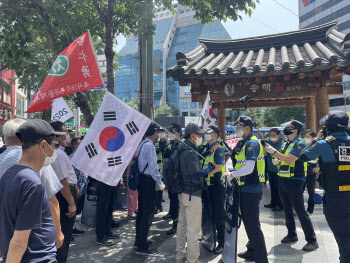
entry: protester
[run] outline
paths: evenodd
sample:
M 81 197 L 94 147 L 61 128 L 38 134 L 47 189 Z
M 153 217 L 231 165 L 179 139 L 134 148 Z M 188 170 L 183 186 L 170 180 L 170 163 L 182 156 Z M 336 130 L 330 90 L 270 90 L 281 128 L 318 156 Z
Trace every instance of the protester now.
M 162 169 L 163 159 L 164 159 L 164 155 L 167 145 L 167 133 L 164 129 L 160 127 L 158 131 L 159 133 L 159 139 L 155 142 L 155 146 L 157 155 L 157 162 L 160 170 Z M 156 192 L 155 207 L 156 211 L 155 213 L 157 214 L 163 211 L 162 203 L 163 197 L 163 191 L 161 191 L 156 185 Z
M 307 163 L 307 172 L 306 181 L 303 186 L 303 193 L 305 190 L 306 187 L 309 194 L 307 211 L 310 217 L 313 213 L 315 204 L 315 191 L 317 176 L 318 171 L 319 173 L 318 159 L 314 159 L 316 160 L 309 160 Z M 305 131 L 304 135 L 304 139 L 305 143 L 307 146 L 311 144 L 313 140 L 316 140 L 317 134 L 313 131 L 309 129 Z
M 55 228 L 51 217 L 49 203 L 47 199 L 47 195 L 40 179 L 39 172 L 44 164 L 50 164 L 56 157 L 55 152 L 55 146 L 58 142 L 53 140 L 56 133 L 48 123 L 42 120 L 35 119 L 28 121 L 20 126 L 16 133 L 22 144 L 23 153 L 18 163 L 7 170 L 3 175 L 0 181 L 0 249 L 6 262 L 56 262 L 55 232 Z M 11 126 L 13 127 L 16 123 L 12 123 Z
M 77 186 L 78 188 L 76 202 L 76 210 L 77 208 L 76 215 L 77 215 L 81 214 L 82 210 L 83 210 L 85 197 L 87 190 L 87 175 L 73 166 L 75 173 L 77 177 Z M 81 140 L 77 138 L 73 138 L 71 142 L 71 146 L 73 150 L 73 152 L 69 159 L 72 159 L 74 155 L 81 142 Z M 76 228 L 75 224 L 73 230 L 72 234 L 76 236 L 79 236 L 84 234 L 86 232 Z
M 170 202 L 169 213 L 162 218 L 165 220 L 171 218 L 173 221 L 173 225 L 170 230 L 166 231 L 166 235 L 171 235 L 176 233 L 178 220 L 179 207 L 179 203 L 178 194 L 174 193 L 171 189 L 168 188 L 168 196 L 170 200 Z M 168 137 L 170 142 L 167 147 L 164 154 L 164 159 L 168 158 L 172 155 L 174 151 L 180 144 L 180 139 L 182 135 L 181 127 L 178 123 L 173 123 L 168 127 L 168 131 L 172 133 L 168 135 Z
M 213 225 L 214 234 L 218 243 L 214 250 L 214 254 L 221 254 L 224 248 L 225 238 L 225 223 L 226 213 L 224 205 L 225 201 L 225 186 L 224 188 L 225 180 L 221 178 L 225 171 L 225 155 L 224 148 L 219 146 L 218 140 L 221 133 L 220 129 L 214 126 L 210 126 L 203 138 L 208 142 L 209 148 L 208 154 L 202 155 L 207 158 L 203 162 L 203 169 L 207 169 L 210 162 L 214 162 L 216 166 L 214 170 L 209 173 L 205 180 L 207 188 L 209 200 L 209 204 L 211 208 L 212 213 Z
M 177 235 L 176 239 L 177 243 L 176 250 L 176 262 L 179 263 L 187 259 L 187 262 L 197 262 L 200 255 L 198 237 L 201 229 L 202 213 L 202 203 L 201 198 L 203 186 L 203 177 L 207 176 L 211 171 L 215 169 L 215 165 L 212 162 L 206 170 L 202 170 L 200 161 L 197 155 L 196 148 L 202 145 L 202 135 L 206 132 L 199 128 L 197 124 L 191 123 L 185 127 L 184 142 L 180 144 L 177 148 L 179 156 L 179 161 L 181 173 L 184 181 L 184 191 L 178 195 L 180 207 L 179 212 L 179 219 L 177 227 Z
M 71 141 L 74 137 L 73 131 L 72 130 L 68 130 L 66 135 L 66 139 L 64 141 L 64 150 L 69 157 L 73 152 L 73 147 L 71 145 Z
M 282 204 L 284 210 L 286 225 L 288 232 L 287 236 L 280 241 L 285 244 L 292 243 L 298 241 L 294 215 L 293 214 L 293 207 L 297 215 L 301 224 L 307 243 L 303 248 L 304 251 L 315 251 L 318 247 L 316 237 L 312 223 L 309 216 L 305 210 L 303 192 L 302 188 L 305 181 L 306 171 L 306 163 L 302 162 L 299 158 L 301 151 L 306 145 L 299 137 L 303 124 L 300 122 L 292 119 L 289 124 L 284 129 L 284 134 L 288 137 L 288 141 L 284 143 L 279 151 L 278 151 L 267 143 L 265 147 L 268 153 L 273 155 L 281 161 L 278 165 L 279 185 L 279 191 Z
M 269 153 L 266 152 L 265 147 L 264 149 L 264 153 L 266 157 L 267 161 L 267 169 L 271 192 L 271 200 L 270 204 L 264 205 L 264 207 L 269 208 L 273 211 L 281 211 L 283 210 L 279 194 L 278 185 L 279 178 L 278 173 L 278 166 L 274 165 L 272 161 L 275 157 L 274 157 Z M 269 136 L 270 136 L 269 140 L 267 141 L 271 146 L 277 150 L 281 150 L 280 149 L 282 145 L 282 141 L 280 139 L 280 130 L 276 128 L 272 128 L 269 132 Z
M 265 164 L 263 148 L 260 142 L 253 132 L 254 121 L 251 117 L 245 116 L 240 116 L 237 120 L 235 133 L 238 138 L 243 138 L 237 144 L 232 156 L 234 167 L 233 173 L 225 173 L 228 178 L 228 182 L 237 178 L 239 179 L 240 193 L 240 207 L 243 223 L 248 237 L 247 252 L 239 253 L 238 256 L 244 259 L 254 261 L 258 263 L 264 263 L 268 262 L 266 245 L 264 235 L 261 229 L 259 214 L 259 207 L 263 191 L 263 184 L 265 181 Z
M 151 123 L 145 133 L 145 139 L 139 146 L 137 151 L 138 159 L 138 167 L 140 172 L 141 180 L 138 186 L 138 211 L 136 221 L 136 237 L 134 245 L 137 249 L 136 254 L 141 255 L 148 255 L 157 254 L 157 250 L 149 247 L 153 242 L 147 239 L 150 226 L 153 219 L 155 210 L 154 207 L 154 201 L 156 197 L 156 183 L 158 183 L 160 190 L 164 190 L 165 186 L 162 181 L 157 162 L 157 155 L 154 143 L 158 138 L 158 127 L 155 123 Z
M 75 222 L 76 208 L 75 202 L 77 191 L 77 178 L 73 168 L 67 155 L 64 150 L 64 143 L 67 134 L 65 126 L 62 122 L 57 121 L 51 123 L 52 128 L 57 132 L 56 140 L 59 141 L 59 146 L 57 150 L 57 157 L 56 161 L 51 165 L 54 170 L 63 187 L 56 195 L 58 201 L 60 206 L 60 216 L 61 228 L 64 235 L 64 242 L 61 248 L 57 249 L 57 261 L 60 263 L 66 263 L 68 257 L 69 245 L 71 241 L 73 226 Z
M 55 195 L 63 187 L 58 180 L 56 175 L 51 166 L 46 162 L 40 171 L 40 178 L 43 185 L 49 202 L 51 215 L 55 228 L 55 237 L 56 249 L 62 246 L 64 237 L 61 230 L 60 217 L 59 204 Z M 22 144 L 18 137 L 16 136 L 16 132 L 18 129 L 25 121 L 21 119 L 16 119 L 7 121 L 3 127 L 3 140 L 7 146 L 7 150 L 2 154 L 0 156 L 0 180 L 6 170 L 7 170 L 14 165 L 20 161 L 22 154 Z

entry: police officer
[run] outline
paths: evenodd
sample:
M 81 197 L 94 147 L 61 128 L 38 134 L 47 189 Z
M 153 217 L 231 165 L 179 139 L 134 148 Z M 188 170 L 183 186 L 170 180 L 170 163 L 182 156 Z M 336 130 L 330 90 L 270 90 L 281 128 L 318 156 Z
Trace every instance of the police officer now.
M 305 181 L 306 171 L 307 170 L 306 163 L 302 162 L 299 158 L 302 149 L 306 146 L 303 140 L 299 136 L 303 126 L 301 122 L 292 119 L 289 124 L 284 129 L 284 134 L 288 137 L 288 141 L 284 143 L 279 151 L 278 151 L 267 143 L 265 147 L 268 153 L 272 154 L 281 161 L 278 166 L 279 184 L 279 191 L 281 200 L 285 215 L 286 224 L 288 231 L 288 235 L 281 240 L 281 243 L 292 243 L 298 241 L 296 230 L 295 221 L 293 213 L 293 207 L 299 219 L 304 232 L 307 243 L 303 248 L 304 251 L 315 251 L 318 247 L 316 237 L 312 223 L 304 207 L 304 200 L 302 187 Z
M 157 162 L 160 170 L 161 170 L 163 161 L 163 155 L 165 151 L 167 144 L 167 133 L 161 126 L 158 131 L 159 131 L 159 139 L 155 142 L 155 146 L 157 155 Z M 159 190 L 158 184 L 156 187 L 156 194 L 155 205 L 156 213 L 162 212 L 163 210 L 162 204 L 163 196 L 163 191 Z
M 173 123 L 167 128 L 170 133 L 168 136 L 169 141 L 165 150 L 164 157 L 164 159 L 169 158 L 170 156 L 179 145 L 182 142 L 178 139 L 180 139 L 182 135 L 181 127 L 178 123 Z M 165 219 L 171 218 L 173 221 L 173 225 L 171 229 L 167 231 L 166 232 L 167 235 L 171 235 L 176 233 L 177 225 L 178 221 L 179 207 L 179 203 L 178 194 L 172 192 L 171 189 L 168 189 L 168 196 L 170 200 L 169 216 L 167 215 L 162 218 Z
M 220 147 L 219 144 L 218 139 L 221 133 L 217 127 L 213 126 L 209 126 L 209 128 L 204 136 L 205 141 L 207 141 L 209 146 L 209 151 L 202 156 L 207 157 L 203 162 L 203 169 L 207 169 L 210 162 L 214 162 L 216 164 L 216 168 L 208 174 L 205 178 L 205 182 L 208 189 L 208 194 L 210 205 L 212 209 L 213 226 L 213 230 L 216 235 L 218 246 L 216 246 L 214 250 L 214 254 L 218 254 L 222 253 L 224 247 L 225 225 L 225 209 L 224 205 L 225 201 L 225 190 L 224 185 L 225 181 L 221 179 L 222 176 L 225 172 L 225 153 L 223 147 Z
M 303 161 L 309 161 L 319 157 L 320 168 L 322 172 L 321 179 L 321 184 L 325 191 L 323 199 L 324 214 L 329 225 L 334 235 L 338 245 L 340 254 L 340 263 L 349 262 L 350 258 L 350 167 L 350 159 L 348 147 L 350 146 L 350 138 L 345 131 L 349 121 L 349 117 L 345 112 L 339 111 L 331 111 L 326 118 L 325 129 L 329 136 L 323 140 L 315 141 L 308 147 L 303 152 L 299 158 Z
M 233 161 L 234 169 L 233 173 L 225 173 L 228 178 L 229 183 L 233 178 L 237 178 L 240 189 L 240 206 L 243 223 L 244 224 L 249 241 L 247 245 L 247 251 L 243 253 L 239 253 L 238 256 L 244 259 L 254 261 L 260 263 L 268 263 L 266 246 L 264 237 L 259 220 L 259 205 L 262 198 L 263 190 L 263 184 L 265 181 L 265 164 L 263 148 L 256 136 L 254 136 L 253 131 L 254 122 L 252 118 L 247 116 L 240 116 L 236 122 L 237 126 L 235 132 L 237 138 L 244 138 L 238 142 L 233 154 Z

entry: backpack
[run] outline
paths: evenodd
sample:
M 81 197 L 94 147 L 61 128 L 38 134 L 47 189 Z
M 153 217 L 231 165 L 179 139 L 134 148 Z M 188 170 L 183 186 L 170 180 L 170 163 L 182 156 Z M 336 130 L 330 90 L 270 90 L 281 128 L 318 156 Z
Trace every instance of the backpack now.
M 143 143 L 137 156 L 135 156 L 133 160 L 131 165 L 130 174 L 128 179 L 128 183 L 129 189 L 135 191 L 140 183 L 141 179 L 141 177 L 138 166 L 138 159 L 143 146 L 148 142 L 144 142 L 146 143 Z M 148 162 L 147 164 L 142 173 L 144 173 L 148 166 Z
M 182 175 L 181 172 L 179 160 L 181 153 L 189 149 L 183 149 L 179 151 L 179 150 L 175 149 L 173 153 L 168 157 L 170 158 L 166 158 L 163 163 L 163 175 L 168 191 L 173 194 L 179 194 L 183 192 L 184 188 L 184 180 Z

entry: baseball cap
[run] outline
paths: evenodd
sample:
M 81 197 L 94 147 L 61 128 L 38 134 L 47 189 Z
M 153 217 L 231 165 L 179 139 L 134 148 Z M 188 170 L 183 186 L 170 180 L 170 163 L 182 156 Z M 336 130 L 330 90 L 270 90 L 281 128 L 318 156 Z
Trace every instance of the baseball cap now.
M 180 125 L 177 123 L 172 123 L 174 124 L 170 124 L 168 128 L 169 131 L 172 132 L 177 131 L 175 132 L 180 132 L 182 128 L 181 125 Z
M 50 135 L 63 135 L 67 134 L 64 132 L 58 132 L 53 129 L 49 123 L 43 120 L 37 119 L 29 119 L 19 127 L 16 133 L 16 135 L 20 140 L 22 142 L 33 141 L 35 142 L 45 138 L 46 137 Z
M 206 133 L 210 133 L 215 132 L 219 137 L 221 133 L 220 129 L 214 126 L 209 126 L 209 127 L 206 131 Z
M 156 123 L 152 122 L 149 126 L 145 133 L 146 138 L 148 136 L 152 136 L 155 132 L 159 130 L 159 126 Z
M 248 126 L 252 128 L 253 128 L 254 124 L 254 120 L 251 117 L 247 116 L 240 116 L 235 123 L 236 124 L 243 124 L 244 126 Z
M 285 126 L 285 130 L 292 130 L 297 129 L 298 131 L 302 131 L 301 130 L 303 126 L 304 125 L 300 122 L 296 120 L 291 120 L 287 126 Z
M 204 134 L 205 132 L 204 130 L 200 129 L 198 125 L 194 123 L 189 123 L 185 128 L 185 137 L 186 135 L 197 134 Z

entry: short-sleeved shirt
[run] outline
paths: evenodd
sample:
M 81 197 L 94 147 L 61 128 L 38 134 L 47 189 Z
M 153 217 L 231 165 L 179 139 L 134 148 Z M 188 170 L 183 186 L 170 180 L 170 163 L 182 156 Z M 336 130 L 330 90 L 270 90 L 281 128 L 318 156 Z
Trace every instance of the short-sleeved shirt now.
M 251 139 L 254 134 L 252 133 L 243 139 L 241 143 L 244 144 L 246 143 L 246 148 L 245 152 L 246 160 L 251 160 L 256 161 L 260 151 L 260 145 L 258 141 L 256 140 Z M 259 184 L 253 184 L 249 185 L 241 186 L 241 192 L 252 193 L 261 193 L 263 192 L 263 188 L 262 183 L 257 183 Z
M 219 147 L 215 150 L 214 157 L 214 163 L 217 165 L 225 165 L 225 153 L 223 147 Z M 217 142 L 215 142 L 209 146 L 209 149 L 211 149 L 217 144 L 219 143 Z
M 40 178 L 45 189 L 48 199 L 49 199 L 62 189 L 62 185 L 59 181 L 51 165 L 43 167 L 40 171 Z M 22 146 L 10 146 L 4 153 L 0 155 L 0 180 L 4 172 L 17 163 L 18 163 L 21 158 L 22 154 Z
M 295 156 L 299 158 L 300 155 L 302 151 L 306 146 L 305 142 L 301 140 L 300 140 L 297 142 L 296 141 L 300 138 L 298 135 L 297 137 L 293 139 L 291 143 L 292 143 L 296 142 L 294 145 L 294 146 L 290 152 L 290 154 Z M 305 176 L 303 177 L 291 177 L 287 179 L 299 180 L 306 181 L 306 177 Z M 298 159 L 296 165 L 300 166 L 300 169 L 304 169 L 303 167 L 303 163 Z M 297 171 L 297 167 L 296 168 Z M 302 168 L 301 167 L 302 165 Z
M 6 171 L 0 181 L 0 249 L 5 259 L 8 253 L 9 245 L 15 231 L 31 230 L 28 242 L 28 246 L 22 258 L 22 263 L 28 263 L 43 262 L 43 260 L 50 261 L 56 257 L 55 236 L 55 230 L 51 215 L 49 204 L 45 190 L 41 182 L 39 174 L 27 166 L 15 165 Z
M 268 152 L 266 157 L 267 161 L 267 170 L 271 172 L 278 172 L 278 167 L 272 163 L 272 155 L 269 153 Z M 279 151 L 282 145 L 282 141 L 280 140 L 275 141 L 277 142 L 273 142 L 269 140 L 268 139 L 268 143 L 278 151 Z
M 81 195 L 85 195 L 87 192 L 87 178 L 88 176 L 86 174 L 75 167 L 73 166 L 75 172 L 77 177 L 77 186 L 79 190 L 81 193 Z M 75 153 L 73 152 L 71 156 L 68 158 L 72 159 Z
M 54 170 L 60 182 L 64 179 L 67 179 L 68 184 L 77 184 L 77 178 L 74 170 L 69 159 L 69 158 L 65 152 L 63 146 L 59 146 L 57 150 L 57 157 L 55 161 L 52 165 L 52 167 Z

